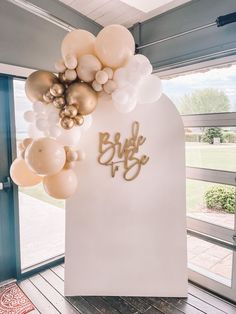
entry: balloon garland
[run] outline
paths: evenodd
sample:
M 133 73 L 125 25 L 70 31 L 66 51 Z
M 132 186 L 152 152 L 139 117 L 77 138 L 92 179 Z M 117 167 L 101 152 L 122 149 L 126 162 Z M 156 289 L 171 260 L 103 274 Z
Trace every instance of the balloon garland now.
M 62 58 L 55 63 L 57 74 L 41 70 L 34 72 L 27 78 L 25 86 L 26 95 L 33 104 L 32 109 L 24 113 L 24 118 L 28 123 L 28 137 L 19 144 L 20 157 L 16 158 L 11 166 L 10 172 L 12 180 L 19 186 L 33 186 L 42 182 L 46 192 L 54 198 L 65 199 L 69 197 L 77 190 L 77 177 L 73 169 L 76 163 L 85 159 L 85 153 L 79 147 L 79 141 L 82 133 L 89 129 L 92 123 L 91 113 L 95 110 L 99 100 L 103 101 L 105 95 L 111 104 L 121 113 L 131 112 L 139 104 L 151 103 L 159 99 L 161 95 L 161 81 L 157 76 L 152 74 L 152 65 L 144 55 L 138 54 L 134 55 L 135 43 L 132 35 L 126 28 L 120 25 L 110 25 L 102 29 L 96 37 L 88 31 L 79 29 L 72 31 L 66 35 L 62 42 L 61 49 Z

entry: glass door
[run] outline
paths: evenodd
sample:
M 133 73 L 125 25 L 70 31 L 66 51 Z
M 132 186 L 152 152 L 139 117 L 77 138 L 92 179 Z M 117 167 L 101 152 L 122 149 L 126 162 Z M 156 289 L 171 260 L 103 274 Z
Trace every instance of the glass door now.
M 235 209 L 236 156 L 236 65 L 231 63 L 190 72 L 184 73 L 172 78 L 163 80 L 164 92 L 173 100 L 182 116 L 183 122 L 185 127 L 187 188 L 187 217 L 188 239 L 188 257 L 189 279 L 236 302 L 236 238 Z
M 0 76 L 0 106 L 1 110 L 0 119 L 0 159 L 1 157 L 0 166 L 0 284 L 9 280 L 16 278 L 17 274 L 17 269 L 19 265 L 19 259 L 17 254 L 18 250 L 18 231 L 15 227 L 15 223 L 17 226 L 17 206 L 15 206 L 15 193 L 9 177 L 9 169 L 11 164 L 12 158 L 11 124 L 12 94 L 12 79 L 6 76 Z
M 63 201 L 54 199 L 46 194 L 41 184 L 31 187 L 19 187 L 18 192 L 19 213 L 20 223 L 20 244 L 21 272 L 23 273 L 52 262 L 64 256 L 65 222 L 65 202 Z M 32 104 L 27 98 L 25 94 L 25 79 L 13 79 L 13 88 L 15 112 L 15 130 L 16 144 L 19 144 L 20 141 L 28 136 L 28 128 L 33 127 L 24 120 L 24 112 L 32 109 Z

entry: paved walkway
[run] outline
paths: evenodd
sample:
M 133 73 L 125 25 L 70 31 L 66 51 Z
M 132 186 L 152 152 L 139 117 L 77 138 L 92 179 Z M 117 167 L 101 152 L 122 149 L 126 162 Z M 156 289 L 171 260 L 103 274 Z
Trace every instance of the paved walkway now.
M 23 193 L 19 192 L 20 216 L 20 230 L 21 252 L 21 266 L 23 269 L 46 260 L 65 253 L 65 210 L 34 198 Z

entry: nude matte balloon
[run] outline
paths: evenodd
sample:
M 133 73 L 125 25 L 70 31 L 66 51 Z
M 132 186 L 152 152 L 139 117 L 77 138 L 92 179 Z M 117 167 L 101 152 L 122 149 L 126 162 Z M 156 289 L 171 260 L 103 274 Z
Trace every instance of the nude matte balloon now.
M 73 170 L 69 169 L 63 169 L 62 171 L 54 175 L 44 177 L 43 182 L 44 188 L 47 193 L 51 196 L 58 199 L 66 199 L 75 193 L 77 186 L 77 177 Z
M 27 147 L 25 154 L 25 160 L 30 169 L 36 173 L 40 175 L 50 175 L 58 173 L 64 166 L 66 160 L 66 156 L 64 148 L 59 142 L 53 139 L 49 138 L 41 138 L 31 142 L 33 143 Z
M 134 55 L 135 48 L 135 44 L 134 39 L 132 35 L 128 30 L 128 29 L 123 26 L 119 25 L 110 25 L 103 28 L 99 33 L 95 41 L 95 52 L 97 56 L 104 65 L 113 68 L 117 68 L 122 66 L 126 63 L 130 56 Z
M 85 55 L 83 55 L 79 60 L 78 66 L 76 70 L 77 70 L 78 77 L 83 81 L 86 82 L 92 82 L 95 78 L 97 71 L 101 70 L 102 66 L 101 63 L 96 56 L 89 54 Z
M 52 73 L 48 71 L 43 71 L 39 70 L 41 71 L 36 71 L 29 75 L 29 76 L 26 81 L 25 86 L 25 91 L 28 98 L 33 102 L 37 101 L 41 101 L 44 102 L 43 96 L 50 88 L 54 83 L 58 83 L 58 78 Z
M 15 159 L 11 166 L 10 171 L 10 175 L 15 184 L 19 185 L 17 186 L 28 187 L 33 186 L 38 184 L 42 181 L 42 177 L 39 176 L 30 170 L 26 163 L 24 159 L 16 158 L 18 159 Z
M 61 49 L 61 51 L 64 61 L 68 55 L 73 55 L 77 57 L 78 60 L 80 56 L 81 56 L 85 54 L 93 54 L 94 52 L 94 48 L 95 36 L 91 33 L 85 30 L 79 29 L 78 29 L 68 33 L 64 38 L 62 42 Z

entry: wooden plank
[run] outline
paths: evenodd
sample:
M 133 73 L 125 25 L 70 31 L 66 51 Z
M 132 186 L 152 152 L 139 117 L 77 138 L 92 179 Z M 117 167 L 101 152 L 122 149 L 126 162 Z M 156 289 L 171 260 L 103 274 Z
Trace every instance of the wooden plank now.
M 99 311 L 94 307 L 87 302 L 84 298 L 80 297 L 66 297 L 67 300 L 69 300 L 69 302 L 83 314 L 100 314 L 103 313 Z
M 213 295 L 213 294 L 202 289 L 198 287 L 193 285 L 194 284 L 189 283 L 188 288 L 189 294 L 190 294 L 198 298 L 207 303 L 212 305 L 220 310 L 221 310 L 227 313 L 228 314 L 236 314 L 236 306 L 233 305 L 233 304 L 226 301 L 218 297 Z
M 143 299 L 148 301 L 153 307 L 166 314 L 174 314 L 185 313 L 183 312 L 182 311 L 177 309 L 177 308 L 161 299 L 159 298 L 152 297 L 148 298 L 143 298 Z
M 151 305 L 148 302 L 144 301 L 146 299 L 142 299 L 139 297 L 122 297 L 122 299 L 126 301 L 126 302 L 130 304 L 137 309 L 140 313 L 145 313 L 150 307 L 151 309 Z
M 221 314 L 226 312 L 220 310 L 209 304 L 190 294 L 188 294 L 188 297 L 186 301 L 189 304 L 193 306 L 201 311 L 202 311 L 208 314 Z
M 138 310 L 130 304 L 126 302 L 120 297 L 103 297 L 104 300 L 109 303 L 112 307 L 116 309 L 120 312 L 125 314 L 130 313 L 138 313 Z
M 64 314 L 79 313 L 64 297 L 47 282 L 44 278 L 39 275 L 36 275 L 32 277 L 31 276 L 30 280 L 41 293 L 57 308 L 59 312 Z
M 186 299 L 180 298 L 161 298 L 165 301 L 178 309 L 186 314 L 196 314 L 205 313 L 198 309 L 187 303 L 186 304 Z
M 86 314 L 92 314 L 92 313 L 96 314 L 100 313 L 96 308 L 91 305 L 85 300 L 81 297 L 79 296 L 77 297 L 66 297 L 66 300 L 81 313 Z M 58 276 L 51 270 L 47 270 L 40 273 L 40 275 L 52 286 L 64 297 L 64 283 L 62 279 Z
M 64 281 L 64 268 L 60 265 L 52 268 L 51 269 L 52 271 Z
M 92 305 L 98 310 L 102 313 L 111 314 L 117 314 L 121 313 L 119 312 L 108 303 L 101 297 L 93 296 L 89 296 L 87 297 L 83 297 L 88 303 Z
M 56 310 L 56 309 L 47 299 L 44 295 L 42 295 L 40 291 L 39 291 L 28 279 L 17 283 L 22 290 L 24 292 L 34 305 L 39 311 L 39 312 L 44 313 L 56 314 L 60 313 L 60 312 Z

